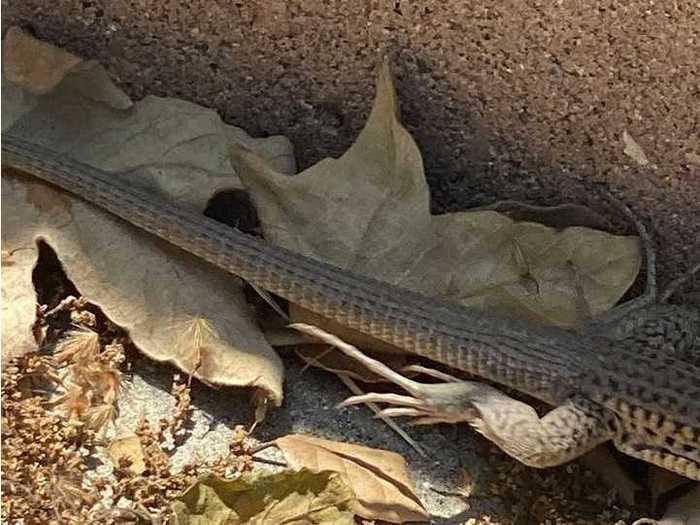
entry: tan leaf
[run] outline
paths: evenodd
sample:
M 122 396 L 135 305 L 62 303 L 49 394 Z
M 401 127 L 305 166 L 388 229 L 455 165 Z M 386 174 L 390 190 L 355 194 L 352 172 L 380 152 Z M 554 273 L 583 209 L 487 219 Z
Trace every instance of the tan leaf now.
M 36 260 L 35 239 L 42 237 L 56 252 L 68 276 L 82 294 L 101 307 L 113 322 L 128 329 L 135 344 L 153 359 L 171 362 L 208 383 L 259 388 L 274 405 L 281 403 L 283 370 L 280 360 L 260 332 L 242 294 L 239 281 L 205 263 L 33 178 L 3 176 L 2 239 L 4 249 L 12 252 L 11 265 L 3 267 L 3 346 L 30 348 L 35 296 L 30 275 Z M 285 138 L 253 139 L 238 128 L 225 125 L 214 111 L 182 100 L 151 97 L 133 103 L 108 78 L 102 66 L 83 61 L 71 69 L 55 57 L 60 51 L 13 30 L 8 37 L 14 39 L 2 62 L 4 70 L 33 72 L 3 82 L 3 132 L 27 138 L 51 149 L 113 173 L 123 184 L 141 187 L 199 213 L 218 190 L 241 188 L 227 157 L 227 146 L 237 141 L 257 151 L 284 172 L 294 172 L 290 143 Z M 28 93 L 36 91 L 35 79 L 49 77 L 60 64 L 62 68 L 56 84 L 27 107 L 24 102 Z M 211 330 L 197 339 L 191 324 L 205 323 Z
M 579 327 L 589 316 L 604 312 L 618 301 L 637 276 L 640 264 L 638 240 L 632 237 L 620 237 L 582 227 L 552 228 L 536 223 L 514 220 L 503 214 L 488 210 L 432 216 L 429 207 L 429 196 L 418 146 L 397 118 L 397 103 L 387 63 L 380 70 L 374 107 L 363 130 L 348 151 L 338 159 L 325 159 L 294 177 L 279 173 L 253 152 L 235 145 L 230 149 L 233 163 L 256 204 L 266 237 L 274 243 L 402 287 L 476 307 L 494 309 L 502 313 L 569 327 Z M 356 338 L 342 337 L 360 345 Z M 581 309 L 581 296 L 587 307 Z M 305 322 L 319 324 L 304 317 Z
M 10 207 L 5 194 L 5 187 L 6 171 L 3 167 L 2 186 L 3 203 L 2 210 L 2 249 L 3 247 L 1 280 L 2 300 L 2 357 L 6 362 L 13 358 L 27 353 L 36 349 L 36 341 L 32 328 L 35 319 L 36 307 L 36 294 L 32 284 L 32 271 L 36 261 L 36 252 L 33 242 L 23 246 L 20 239 L 16 240 L 17 245 L 6 237 L 7 226 L 5 210 Z
M 4 79 L 16 84 L 24 85 L 31 94 L 42 95 L 54 89 L 73 68 L 82 62 L 81 58 L 49 44 L 35 39 L 17 27 L 10 27 L 3 41 L 2 51 Z
M 622 134 L 622 139 L 624 147 L 624 153 L 631 158 L 641 166 L 645 166 L 649 164 L 649 161 L 643 149 L 625 129 Z
M 355 512 L 366 519 L 382 520 L 394 523 L 401 523 L 407 521 L 427 521 L 429 516 L 415 493 L 415 489 L 409 475 L 404 459 L 398 454 L 383 450 L 300 435 L 288 435 L 275 440 L 276 445 L 282 450 L 290 467 L 297 469 L 306 467 L 315 473 L 328 470 L 339 472 L 345 481 L 354 491 L 357 497 Z
M 129 470 L 136 475 L 142 474 L 145 469 L 144 454 L 141 441 L 138 436 L 132 435 L 113 440 L 109 446 L 108 452 L 113 462 L 115 467 L 119 467 L 125 459 L 129 461 Z
M 226 480 L 210 476 L 198 481 L 172 504 L 178 525 L 227 525 L 231 524 L 254 525 L 281 524 L 285 523 L 303 525 L 354 525 L 354 518 L 350 508 L 354 498 L 352 491 L 343 481 L 341 476 L 333 472 L 313 473 L 306 469 L 295 472 L 283 472 L 276 474 L 246 475 L 234 480 Z

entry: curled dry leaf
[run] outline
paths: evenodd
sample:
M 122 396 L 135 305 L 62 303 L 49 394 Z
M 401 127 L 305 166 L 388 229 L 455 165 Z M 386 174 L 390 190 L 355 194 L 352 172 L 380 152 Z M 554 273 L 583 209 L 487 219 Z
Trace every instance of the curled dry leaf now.
M 36 294 L 31 283 L 31 272 L 36 262 L 36 250 L 31 247 L 16 247 L 5 251 L 8 225 L 6 218 L 6 210 L 11 206 L 7 200 L 5 181 L 5 171 L 3 168 L 2 187 L 2 243 L 3 247 L 2 268 L 2 330 L 2 358 L 8 361 L 13 358 L 26 354 L 36 349 L 37 345 L 37 335 L 33 329 L 37 306 L 36 301 Z
M 142 444 L 140 438 L 135 435 L 114 439 L 109 446 L 108 451 L 115 467 L 120 468 L 126 465 L 129 471 L 136 475 L 142 474 L 145 470 L 144 455 Z
M 492 309 L 501 313 L 569 327 L 581 326 L 589 312 L 594 316 L 614 306 L 634 280 L 641 265 L 637 238 L 617 236 L 575 225 L 560 230 L 532 222 L 518 221 L 495 211 L 478 211 L 431 216 L 429 206 L 429 195 L 419 148 L 398 119 L 397 101 L 387 63 L 382 64 L 374 106 L 365 127 L 349 150 L 340 159 L 325 159 L 296 176 L 280 173 L 254 152 L 237 145 L 231 146 L 232 161 L 256 205 L 266 238 L 289 249 L 332 262 L 341 267 L 429 295 L 438 296 L 470 306 Z M 301 315 L 292 319 L 319 324 Z M 581 309 L 581 295 L 588 307 Z M 342 337 L 360 345 L 356 338 Z
M 696 484 L 696 486 L 683 496 L 669 503 L 667 510 L 660 521 L 660 525 L 700 525 L 700 484 Z
M 290 467 L 296 469 L 307 468 L 315 472 L 330 471 L 338 472 L 355 493 L 357 498 L 354 508 L 355 513 L 364 518 L 399 523 L 410 521 L 427 521 L 430 517 L 417 496 L 404 459 L 396 453 L 357 445 L 332 441 L 301 435 L 288 435 L 275 440 L 275 444 L 282 450 Z
M 209 476 L 200 480 L 182 494 L 172 505 L 178 525 L 226 525 L 234 523 L 244 525 L 283 524 L 290 523 L 302 525 L 351 525 L 355 523 L 351 505 L 354 500 L 354 495 L 341 476 L 334 472 L 314 472 L 304 469 L 296 472 L 283 472 L 276 474 L 244 475 L 234 480 L 227 480 Z
M 78 362 L 83 361 L 93 361 L 97 356 L 101 349 L 99 336 L 96 332 L 89 330 L 76 330 L 71 332 L 57 344 L 53 357 L 59 363 L 70 361 Z
M 36 262 L 35 238 L 42 238 L 56 253 L 68 277 L 86 298 L 99 305 L 112 321 L 128 330 L 135 344 L 150 357 L 171 362 L 209 383 L 258 388 L 275 406 L 282 401 L 282 363 L 260 333 L 242 295 L 239 281 L 203 262 L 149 236 L 79 200 L 26 176 L 11 176 L 3 170 L 2 242 L 9 257 L 3 257 L 3 347 L 25 352 L 35 345 L 30 329 L 33 320 L 36 297 L 30 274 Z M 84 62 L 54 47 L 38 42 L 15 28 L 10 30 L 3 43 L 3 131 L 27 138 L 76 159 L 111 172 L 125 184 L 139 186 L 190 209 L 203 211 L 209 198 L 220 190 L 241 188 L 228 160 L 227 149 L 231 143 L 243 143 L 285 172 L 294 172 L 290 143 L 284 138 L 253 139 L 238 128 L 225 125 L 214 111 L 182 100 L 149 97 L 134 103 L 110 81 L 104 69 L 94 62 Z M 205 319 L 208 330 L 193 331 L 192 325 L 201 326 Z
M 2 47 L 2 53 L 4 66 L 3 71 L 5 78 L 15 84 L 25 84 L 30 93 L 40 95 L 50 92 L 60 83 L 65 75 L 82 62 L 80 58 L 70 53 L 59 49 L 47 43 L 38 40 L 27 38 L 20 28 L 12 27 L 8 31 Z M 37 56 L 42 57 L 51 64 L 50 69 L 41 61 L 33 59 Z

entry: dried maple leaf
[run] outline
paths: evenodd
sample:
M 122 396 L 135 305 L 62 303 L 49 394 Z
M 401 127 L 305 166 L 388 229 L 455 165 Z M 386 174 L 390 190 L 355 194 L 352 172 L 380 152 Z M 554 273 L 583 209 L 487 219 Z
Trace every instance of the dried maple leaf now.
M 427 521 L 429 516 L 416 494 L 404 459 L 396 453 L 362 446 L 299 435 L 287 435 L 273 441 L 283 452 L 290 467 L 296 469 L 307 468 L 314 472 L 329 471 L 338 471 L 345 481 L 355 492 L 357 499 L 354 509 L 357 514 L 365 518 L 400 523 L 407 521 Z
M 570 327 L 580 326 L 589 314 L 596 315 L 614 306 L 635 279 L 640 266 L 639 244 L 635 237 L 617 236 L 583 227 L 552 228 L 533 222 L 517 221 L 504 214 L 488 210 L 432 216 L 430 212 L 428 187 L 418 146 L 398 118 L 397 102 L 388 66 L 384 62 L 379 75 L 374 105 L 366 125 L 352 146 L 338 159 L 325 159 L 293 177 L 278 172 L 258 155 L 236 144 L 231 147 L 233 163 L 255 202 L 266 238 L 288 249 L 331 262 L 341 267 L 426 294 L 509 315 Z M 292 309 L 293 319 L 319 325 Z M 538 208 L 538 216 L 548 215 Z
M 2 181 L 3 203 L 2 211 L 3 249 L 12 257 L 3 257 L 3 347 L 25 352 L 35 346 L 31 328 L 34 318 L 36 297 L 31 275 L 36 262 L 36 238 L 42 238 L 56 253 L 68 277 L 84 297 L 98 305 L 115 324 L 127 329 L 134 343 L 151 358 L 170 361 L 208 383 L 256 387 L 275 406 L 282 401 L 283 364 L 261 334 L 243 296 L 240 281 L 202 261 L 153 238 L 82 201 L 33 179 L 4 171 Z M 12 28 L 4 38 L 3 69 L 12 73 L 3 82 L 3 132 L 29 138 L 53 150 L 113 173 L 123 184 L 143 187 L 186 208 L 202 211 L 210 197 L 219 191 L 241 187 L 228 160 L 227 149 L 232 142 L 243 142 L 285 171 L 294 170 L 290 143 L 283 137 L 252 139 L 240 129 L 225 125 L 214 111 L 182 100 L 148 97 L 134 103 L 108 77 L 104 69 L 94 62 L 85 62 Z M 188 345 L 188 329 L 177 330 L 184 321 L 205 319 L 214 335 Z

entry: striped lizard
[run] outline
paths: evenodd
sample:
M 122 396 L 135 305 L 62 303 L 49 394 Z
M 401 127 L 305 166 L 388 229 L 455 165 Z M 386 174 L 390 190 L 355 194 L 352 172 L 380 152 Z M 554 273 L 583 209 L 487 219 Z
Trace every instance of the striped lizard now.
M 2 164 L 37 177 L 79 197 L 168 242 L 256 285 L 325 317 L 419 355 L 540 399 L 555 408 L 541 418 L 530 406 L 505 395 L 493 387 L 467 381 L 437 385 L 399 401 L 399 413 L 428 417 L 429 421 L 466 420 L 507 453 L 529 466 L 544 467 L 565 463 L 610 439 L 621 452 L 700 481 L 700 372 L 697 343 L 700 332 L 700 312 L 696 307 L 668 305 L 652 296 L 619 307 L 581 333 L 500 316 L 421 295 L 288 251 L 186 210 L 139 189 L 125 187 L 107 173 L 17 137 L 2 134 Z

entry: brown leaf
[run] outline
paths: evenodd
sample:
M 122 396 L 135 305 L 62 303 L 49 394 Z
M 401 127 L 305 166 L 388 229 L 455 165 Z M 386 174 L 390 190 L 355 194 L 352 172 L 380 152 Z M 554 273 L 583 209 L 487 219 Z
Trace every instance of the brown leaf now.
M 3 72 L 6 80 L 14 84 L 22 84 L 31 93 L 37 95 L 43 95 L 54 89 L 73 68 L 82 62 L 81 58 L 46 43 L 33 38 L 17 27 L 11 27 L 3 40 L 2 52 Z
M 364 518 L 400 523 L 407 521 L 427 521 L 429 516 L 415 493 L 415 489 L 409 475 L 404 459 L 396 453 L 362 446 L 332 441 L 301 435 L 288 435 L 275 440 L 276 445 L 282 450 L 290 467 L 295 468 L 307 468 L 315 472 L 329 470 L 339 472 L 345 481 L 354 491 L 357 497 L 355 512 Z
M 232 161 L 256 205 L 266 238 L 278 245 L 408 289 L 508 315 L 570 327 L 578 327 L 591 315 L 606 311 L 619 300 L 635 278 L 641 265 L 637 238 L 616 236 L 582 227 L 551 228 L 535 223 L 515 220 L 495 211 L 479 211 L 432 216 L 420 151 L 397 117 L 397 101 L 387 63 L 380 70 L 374 107 L 364 128 L 351 147 L 338 159 L 325 159 L 295 176 L 278 173 L 256 154 L 236 145 L 231 147 Z M 343 338 L 361 345 L 356 339 L 343 334 Z M 320 324 L 303 316 L 304 323 Z M 581 308 L 581 295 L 588 308 Z
M 615 489 L 619 498 L 626 504 L 630 506 L 634 505 L 642 489 L 640 485 L 630 477 L 629 473 L 622 468 L 615 458 L 605 446 L 598 446 L 586 454 L 581 458 L 584 464 L 601 478 L 606 486 Z
M 517 222 L 535 222 L 557 229 L 579 226 L 595 229 L 605 229 L 609 223 L 603 216 L 584 206 L 573 204 L 565 204 L 554 206 L 538 206 L 511 200 L 494 203 L 476 208 L 473 210 L 492 210 L 506 215 Z
M 656 505 L 661 497 L 679 487 L 691 483 L 687 478 L 662 468 L 653 466 L 650 468 L 648 485 L 653 504 Z
M 137 435 L 132 435 L 113 440 L 108 449 L 109 454 L 115 466 L 120 467 L 125 459 L 129 461 L 129 469 L 133 474 L 138 475 L 142 474 L 145 469 L 144 454 L 142 444 L 140 439 Z
M 36 349 L 37 343 L 32 328 L 35 319 L 36 309 L 36 293 L 32 285 L 32 271 L 36 262 L 36 254 L 33 242 L 22 246 L 20 241 L 10 239 L 7 235 L 9 219 L 3 211 L 2 215 L 3 233 L 2 282 L 2 358 L 6 361 L 25 354 Z M 2 210 L 11 207 L 5 194 L 5 181 L 9 170 L 3 169 L 2 181 L 3 203 Z
M 118 220 L 92 206 L 26 176 L 3 176 L 3 248 L 12 253 L 11 264 L 3 257 L 3 347 L 32 348 L 31 328 L 36 298 L 30 274 L 36 262 L 35 238 L 42 237 L 56 252 L 71 282 L 116 324 L 126 328 L 135 344 L 145 353 L 158 361 L 170 361 L 208 383 L 259 388 L 274 405 L 281 403 L 283 372 L 281 361 L 263 337 L 235 278 Z M 4 69 L 19 72 L 3 84 L 3 132 L 23 137 L 112 173 L 125 184 L 141 187 L 192 210 L 203 211 L 209 198 L 218 191 L 241 187 L 226 155 L 229 144 L 237 141 L 257 151 L 282 171 L 291 172 L 295 169 L 289 141 L 280 136 L 254 140 L 240 129 L 225 125 L 214 111 L 182 100 L 147 97 L 133 104 L 109 79 L 103 68 L 94 62 L 82 62 L 71 68 L 75 60 L 61 59 L 63 52 L 13 29 L 7 32 L 11 44 L 4 49 Z M 193 337 L 192 324 L 205 323 L 211 328 L 205 337 Z M 44 91 L 27 106 L 27 97 L 39 87 Z

